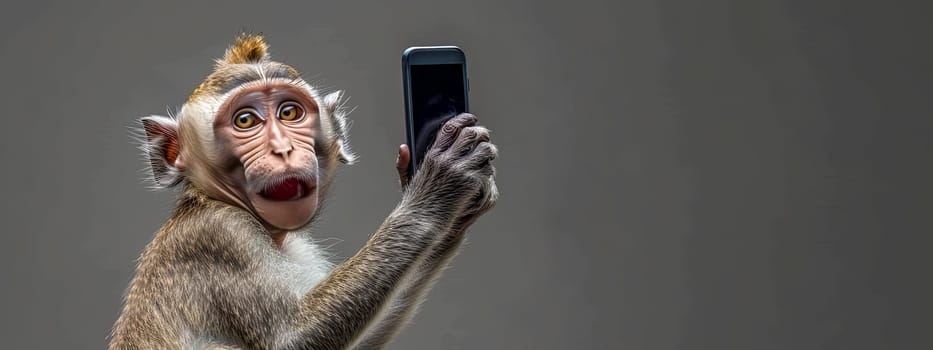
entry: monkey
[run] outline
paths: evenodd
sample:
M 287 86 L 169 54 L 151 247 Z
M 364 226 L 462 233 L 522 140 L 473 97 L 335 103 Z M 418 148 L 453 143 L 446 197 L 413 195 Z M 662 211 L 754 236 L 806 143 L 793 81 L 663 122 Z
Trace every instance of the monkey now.
M 494 162 L 499 153 L 486 128 L 479 125 L 474 114 L 460 114 L 444 123 L 413 177 L 407 172 L 411 149 L 401 144 L 395 164 L 402 192 L 399 202 L 359 251 L 342 263 L 334 263 L 312 234 L 312 228 L 339 164 L 354 164 L 358 158 L 349 145 L 347 112 L 343 91 L 326 93 L 303 80 L 295 68 L 271 59 L 262 34 L 240 33 L 175 115 L 142 117 L 139 136 L 148 165 L 150 185 L 157 189 L 180 188 L 175 208 L 142 252 L 124 298 L 123 307 L 109 335 L 109 349 L 382 349 L 410 321 L 436 280 L 457 253 L 468 228 L 498 201 Z

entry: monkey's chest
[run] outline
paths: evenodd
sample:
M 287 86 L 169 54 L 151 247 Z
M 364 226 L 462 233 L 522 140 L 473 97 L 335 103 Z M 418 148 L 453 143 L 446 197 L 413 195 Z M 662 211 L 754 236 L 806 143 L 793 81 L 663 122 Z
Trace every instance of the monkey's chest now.
M 303 295 L 323 280 L 333 268 L 333 264 L 326 259 L 327 254 L 323 249 L 309 240 L 290 233 L 281 246 L 282 260 L 270 267 L 271 277 L 277 279 L 289 289 L 298 295 Z

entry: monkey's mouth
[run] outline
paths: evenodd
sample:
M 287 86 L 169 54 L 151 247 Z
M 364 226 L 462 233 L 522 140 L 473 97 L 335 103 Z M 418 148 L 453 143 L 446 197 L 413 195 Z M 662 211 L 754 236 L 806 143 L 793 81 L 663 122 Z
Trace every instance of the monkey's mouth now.
M 259 195 L 265 199 L 272 201 L 294 201 L 308 196 L 317 187 L 312 183 L 298 178 L 290 177 L 281 182 L 266 188 L 259 192 Z

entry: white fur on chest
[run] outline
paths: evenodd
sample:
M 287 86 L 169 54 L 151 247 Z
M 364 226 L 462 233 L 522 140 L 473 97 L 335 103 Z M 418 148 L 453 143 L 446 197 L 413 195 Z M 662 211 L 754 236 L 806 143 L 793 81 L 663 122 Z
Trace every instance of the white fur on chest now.
M 298 296 L 303 295 L 323 280 L 329 274 L 333 267 L 332 263 L 328 261 L 326 252 L 311 240 L 294 233 L 289 233 L 286 237 L 281 248 L 286 260 L 274 268 L 279 278 Z

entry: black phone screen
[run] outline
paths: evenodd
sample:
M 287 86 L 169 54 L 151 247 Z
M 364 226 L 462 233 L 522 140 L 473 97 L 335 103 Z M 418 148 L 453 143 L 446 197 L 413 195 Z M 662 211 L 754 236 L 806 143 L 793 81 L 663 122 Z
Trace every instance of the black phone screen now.
M 412 148 L 414 165 L 417 169 L 427 150 L 433 143 L 439 128 L 449 119 L 459 114 L 467 112 L 463 64 L 426 64 L 426 65 L 410 65 L 410 78 L 413 143 Z

